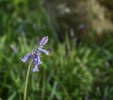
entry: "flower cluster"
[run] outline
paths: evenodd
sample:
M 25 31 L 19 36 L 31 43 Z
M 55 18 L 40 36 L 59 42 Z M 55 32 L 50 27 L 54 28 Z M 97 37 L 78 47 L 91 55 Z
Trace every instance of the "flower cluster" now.
M 40 60 L 40 53 L 46 54 L 46 55 L 49 55 L 49 51 L 43 49 L 43 47 L 48 42 L 48 36 L 42 38 L 41 41 L 39 42 L 39 47 L 35 49 L 32 50 L 32 53 L 29 53 L 25 55 L 23 58 L 21 58 L 21 60 L 22 62 L 27 62 L 29 59 L 31 59 L 33 63 L 34 66 L 34 68 L 32 69 L 33 72 L 36 72 L 39 71 L 38 65 L 42 64 L 41 60 Z M 39 53 L 39 52 L 41 52 Z

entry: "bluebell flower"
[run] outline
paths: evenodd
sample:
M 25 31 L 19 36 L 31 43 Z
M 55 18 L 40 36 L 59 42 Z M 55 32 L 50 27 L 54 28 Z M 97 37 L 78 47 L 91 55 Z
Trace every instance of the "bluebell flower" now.
M 33 53 L 29 53 L 27 54 L 22 58 L 21 59 L 22 62 L 26 62 L 30 59 L 32 59 L 33 65 L 34 66 L 32 70 L 34 72 L 40 71 L 39 70 L 38 65 L 42 64 L 41 59 L 40 61 L 40 56 L 39 52 L 44 54 L 49 55 L 49 51 L 42 49 L 44 45 L 48 42 L 48 36 L 44 37 L 43 37 L 39 43 L 39 47 L 37 49 L 33 49 L 32 52 Z
M 43 64 L 42 63 L 40 60 L 40 55 L 36 52 L 34 52 L 33 57 L 33 63 L 34 67 L 32 71 L 34 72 L 39 71 L 38 66 L 39 64 Z
M 85 29 L 86 28 L 85 24 L 81 24 L 79 27 L 79 29 Z
M 39 47 L 42 48 L 48 41 L 48 36 L 44 37 L 43 37 L 39 43 Z
M 42 39 L 39 43 L 39 47 L 37 49 L 38 51 L 44 54 L 49 55 L 49 51 L 42 49 L 44 45 L 48 42 L 48 36 L 47 36 L 43 38 Z
M 49 55 L 49 51 L 45 50 L 41 48 L 37 48 L 38 51 L 44 54 Z
M 29 53 L 27 54 L 22 58 L 20 59 L 24 62 L 25 62 L 33 56 L 31 55 L 33 54 Z

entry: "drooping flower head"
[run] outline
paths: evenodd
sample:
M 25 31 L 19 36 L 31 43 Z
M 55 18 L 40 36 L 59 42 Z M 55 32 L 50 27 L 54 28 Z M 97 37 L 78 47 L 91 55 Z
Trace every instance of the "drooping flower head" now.
M 26 62 L 28 60 L 33 56 L 31 55 L 33 54 L 29 53 L 27 54 L 22 58 L 21 59 L 22 62 Z
M 39 43 L 39 47 L 42 48 L 48 41 L 48 36 L 44 37 L 43 37 Z
M 35 49 L 32 50 L 32 53 L 29 53 L 27 54 L 22 58 L 21 59 L 22 62 L 26 62 L 31 58 L 33 63 L 33 67 L 34 66 L 32 70 L 34 72 L 40 71 L 39 70 L 38 65 L 42 64 L 41 59 L 40 61 L 40 56 L 39 52 L 44 54 L 49 55 L 49 51 L 42 49 L 44 45 L 48 42 L 48 36 L 44 37 L 43 37 L 39 43 L 39 47 Z

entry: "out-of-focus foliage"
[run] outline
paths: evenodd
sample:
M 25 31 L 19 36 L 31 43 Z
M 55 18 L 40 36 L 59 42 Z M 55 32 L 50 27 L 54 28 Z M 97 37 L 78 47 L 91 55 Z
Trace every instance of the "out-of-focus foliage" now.
M 54 32 L 52 35 L 51 28 L 47 20 L 48 20 L 44 10 L 42 6 L 44 2 L 37 0 L 4 0 L 0 2 L 0 19 L 1 23 L 0 32 L 0 71 L 0 99 L 5 100 L 22 100 L 26 72 L 28 63 L 27 64 L 20 62 L 20 58 L 28 52 L 30 52 L 33 48 L 37 46 L 36 40 L 43 36 L 48 35 L 49 36 L 49 40 L 47 48 L 52 48 L 51 54 L 46 59 L 46 56 L 42 56 L 43 64 L 39 66 L 40 72 L 38 73 L 34 73 L 30 72 L 30 76 L 29 80 L 27 100 L 38 100 L 36 99 L 43 100 L 78 100 L 85 99 L 98 100 L 102 99 L 111 100 L 113 99 L 113 78 L 112 80 L 113 74 L 113 40 L 112 38 L 97 46 L 97 45 L 88 46 L 88 44 L 80 43 L 79 46 L 73 46 L 73 44 L 69 42 L 69 38 L 64 36 L 64 43 L 60 43 L 55 37 Z
M 9 35 L 9 40 L 11 35 L 14 41 L 15 39 L 16 41 L 17 36 L 21 35 L 25 33 L 26 36 L 31 37 L 37 35 L 41 36 L 42 33 L 49 33 L 50 35 L 49 29 L 48 31 L 47 17 L 45 17 L 44 9 L 42 8 L 43 2 L 40 0 L 4 0 L 0 2 L 0 14 L 1 18 L 0 16 L 1 23 L 2 23 L 0 28 L 0 32 L 2 35 L 7 34 Z
M 45 0 L 46 2 L 46 12 L 47 10 L 49 14 L 48 14 L 51 20 L 50 20 L 53 26 L 57 31 L 58 32 L 60 37 L 63 39 L 64 33 L 65 32 L 67 32 L 71 38 L 72 39 L 79 38 L 82 40 L 89 41 L 89 38 L 95 40 L 98 38 L 101 40 L 101 38 L 104 34 L 113 36 L 113 9 L 112 10 L 111 5 L 113 8 L 113 3 L 112 0 Z

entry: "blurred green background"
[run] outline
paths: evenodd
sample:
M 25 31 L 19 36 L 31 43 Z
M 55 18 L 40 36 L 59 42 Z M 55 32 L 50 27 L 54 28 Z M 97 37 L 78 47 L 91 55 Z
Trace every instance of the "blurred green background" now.
M 73 45 L 68 36 L 64 36 L 63 42 L 60 41 L 53 30 L 48 19 L 47 13 L 44 8 L 43 0 L 0 0 L 0 100 L 22 100 L 26 73 L 28 64 L 22 63 L 20 59 L 22 57 L 27 53 L 32 51 L 33 48 L 37 46 L 37 42 L 44 36 L 49 36 L 49 41 L 46 46 L 46 49 L 51 48 L 52 50 L 50 56 L 43 56 L 42 58 L 43 64 L 39 66 L 40 72 L 36 73 L 30 72 L 28 88 L 27 100 L 113 100 L 113 38 L 111 37 L 103 40 L 106 40 L 100 44 L 88 44 L 80 41 L 79 45 Z

